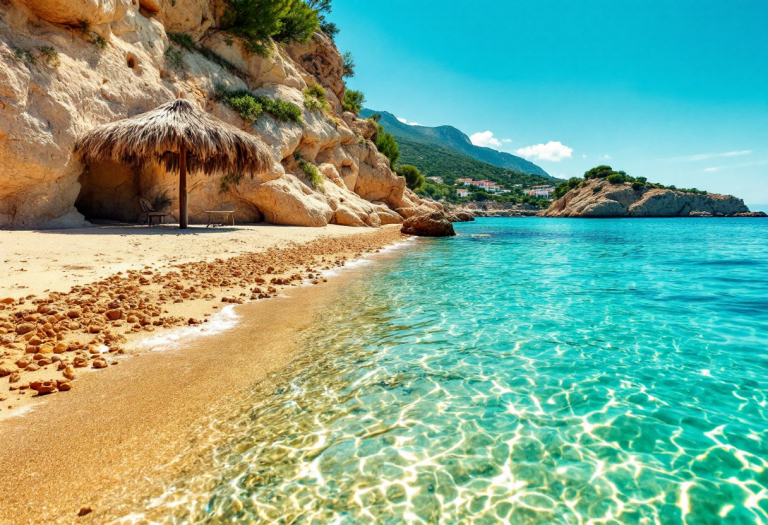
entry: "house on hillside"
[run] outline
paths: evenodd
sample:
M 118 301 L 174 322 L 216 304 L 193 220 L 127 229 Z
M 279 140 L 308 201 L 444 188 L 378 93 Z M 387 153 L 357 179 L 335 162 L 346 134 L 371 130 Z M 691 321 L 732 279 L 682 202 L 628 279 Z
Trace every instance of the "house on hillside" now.
M 544 185 L 536 186 L 528 190 L 525 190 L 525 193 L 530 196 L 534 196 L 544 198 L 550 198 L 555 190 L 554 186 Z
M 460 198 L 465 198 L 469 196 L 470 192 L 468 189 L 460 188 L 458 190 L 457 188 L 457 193 Z
M 425 177 L 429 180 L 431 180 L 436 183 L 443 183 L 443 177 L 431 176 L 429 177 Z

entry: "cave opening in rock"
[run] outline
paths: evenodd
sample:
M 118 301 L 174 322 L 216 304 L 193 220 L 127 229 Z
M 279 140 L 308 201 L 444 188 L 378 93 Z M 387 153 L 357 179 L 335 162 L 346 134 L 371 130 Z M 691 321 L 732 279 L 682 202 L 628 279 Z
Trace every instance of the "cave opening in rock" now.
M 162 172 L 159 166 L 147 165 L 140 167 L 109 162 L 98 162 L 87 166 L 78 180 L 81 188 L 75 204 L 78 211 L 88 220 L 107 220 L 134 223 L 141 222 L 143 212 L 139 200 L 143 198 L 151 202 L 156 207 L 160 206 L 164 209 L 159 211 L 168 211 L 173 199 L 172 188 L 165 188 L 161 180 Z

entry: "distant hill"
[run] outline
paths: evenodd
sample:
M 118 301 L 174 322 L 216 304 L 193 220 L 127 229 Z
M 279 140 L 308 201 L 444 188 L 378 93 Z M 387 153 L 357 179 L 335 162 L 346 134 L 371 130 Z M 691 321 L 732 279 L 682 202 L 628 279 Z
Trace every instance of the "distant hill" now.
M 472 158 L 463 154 L 425 142 L 417 142 L 401 137 L 397 139 L 400 149 L 399 164 L 410 164 L 415 166 L 427 177 L 441 177 L 446 184 L 453 185 L 458 178 L 472 178 L 476 180 L 486 179 L 511 188 L 518 184 L 526 188 L 536 185 L 554 183 L 553 179 L 539 175 L 532 175 L 513 170 L 501 168 Z
M 375 113 L 383 115 L 380 122 L 398 141 L 405 139 L 413 142 L 430 144 L 471 157 L 473 159 L 490 164 L 497 167 L 518 171 L 522 173 L 550 177 L 548 173 L 535 164 L 517 156 L 487 148 L 473 145 L 468 136 L 456 128 L 451 126 L 430 127 L 404 124 L 389 112 L 364 109 L 359 113 L 362 118 L 368 118 Z

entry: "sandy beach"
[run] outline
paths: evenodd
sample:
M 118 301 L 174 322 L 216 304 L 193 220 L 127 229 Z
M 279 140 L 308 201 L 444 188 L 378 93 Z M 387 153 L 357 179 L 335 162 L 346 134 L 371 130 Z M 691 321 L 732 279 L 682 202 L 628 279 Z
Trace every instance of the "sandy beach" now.
M 200 459 L 181 453 L 199 448 L 193 429 L 211 422 L 268 375 L 290 362 L 302 329 L 311 323 L 314 311 L 324 305 L 343 282 L 343 277 L 328 279 L 321 274 L 404 239 L 397 226 L 371 230 L 344 227 L 302 228 L 259 226 L 209 230 L 194 228 L 183 234 L 172 228 L 105 227 L 74 231 L 1 231 L 0 239 L 5 271 L 0 281 L 0 401 L 0 462 L 6 474 L 0 482 L 0 523 L 101 522 L 119 514 L 120 506 L 162 485 L 163 476 L 176 471 L 168 465 L 180 457 Z M 237 326 L 238 337 L 226 329 Z

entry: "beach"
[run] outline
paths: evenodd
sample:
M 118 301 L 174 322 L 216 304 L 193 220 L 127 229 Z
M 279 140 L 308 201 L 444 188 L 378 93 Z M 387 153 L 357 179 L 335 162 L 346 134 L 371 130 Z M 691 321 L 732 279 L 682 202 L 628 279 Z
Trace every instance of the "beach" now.
M 180 235 L 177 229 L 105 226 L 73 231 L 2 231 L 0 237 L 6 272 L 0 283 L 3 301 L 1 363 L 13 371 L 1 379 L 0 462 L 5 468 L 0 499 L 0 523 L 71 522 L 81 510 L 93 519 L 106 510 L 96 502 L 117 492 L 144 494 L 148 479 L 161 479 L 169 463 L 188 447 L 186 430 L 207 421 L 208 416 L 228 413 L 220 405 L 234 402 L 243 393 L 289 362 L 302 329 L 342 282 L 340 269 L 348 262 L 404 240 L 397 226 L 371 230 L 337 227 L 311 229 L 270 226 L 206 229 L 194 228 Z M 230 336 L 229 329 L 236 325 L 248 332 L 248 345 Z M 48 479 L 45 491 L 38 490 L 42 478 Z M 55 392 L 45 394 L 46 384 Z

